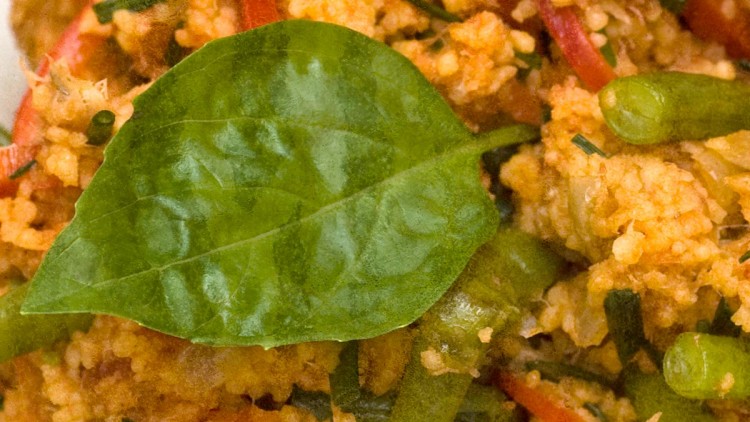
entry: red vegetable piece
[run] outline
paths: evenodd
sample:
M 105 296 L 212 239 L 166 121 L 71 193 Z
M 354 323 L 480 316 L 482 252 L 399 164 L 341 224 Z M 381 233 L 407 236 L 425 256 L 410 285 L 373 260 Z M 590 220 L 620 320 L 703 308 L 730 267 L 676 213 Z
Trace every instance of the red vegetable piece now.
M 241 0 L 241 30 L 245 31 L 267 24 L 275 22 L 280 20 L 280 16 L 276 4 L 276 0 Z
M 609 65 L 599 50 L 591 42 L 573 6 L 558 8 L 554 7 L 550 0 L 538 0 L 538 8 L 541 17 L 550 34 L 560 48 L 565 58 L 569 64 L 588 88 L 597 91 L 610 81 L 616 78 L 613 68 Z
M 32 96 L 30 88 L 25 94 L 17 111 L 12 134 L 13 145 L 0 149 L 0 196 L 6 196 L 14 191 L 14 182 L 9 180 L 9 176 L 33 159 L 42 140 L 41 127 L 42 123 L 38 114 L 32 105 Z M 101 45 L 105 44 L 105 38 L 89 35 L 81 35 L 80 30 L 80 25 L 85 13 L 91 9 L 90 5 L 81 11 L 64 32 L 55 46 L 40 63 L 37 70 L 38 76 L 47 76 L 51 62 L 65 58 L 73 74 L 80 72 L 87 61 Z
M 715 0 L 690 0 L 686 3 L 683 13 L 685 20 L 692 31 L 701 38 L 717 42 L 725 46 L 728 53 L 732 56 L 738 58 L 750 58 L 750 12 L 735 1 L 734 16 L 728 16 L 726 11 L 722 9 L 723 1 Z
M 500 389 L 506 393 L 512 399 L 544 422 L 585 422 L 582 417 L 559 401 L 554 401 L 543 392 L 529 386 L 520 378 L 516 375 L 509 372 L 500 372 L 496 378 L 496 382 Z

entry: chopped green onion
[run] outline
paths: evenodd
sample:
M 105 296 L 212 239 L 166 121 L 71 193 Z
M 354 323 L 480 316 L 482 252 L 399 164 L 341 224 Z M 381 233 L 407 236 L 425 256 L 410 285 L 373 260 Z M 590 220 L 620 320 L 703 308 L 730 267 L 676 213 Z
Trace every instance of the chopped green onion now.
M 301 389 L 295 383 L 291 396 L 289 397 L 288 404 L 307 411 L 314 415 L 319 421 L 330 420 L 333 418 L 333 414 L 329 395 L 323 392 L 312 392 Z
M 88 139 L 87 144 L 96 146 L 101 145 L 108 141 L 112 135 L 112 132 L 115 121 L 115 115 L 112 111 L 106 110 L 101 110 L 95 114 L 92 118 L 86 133 Z
M 603 422 L 608 422 L 608 419 L 601 409 L 595 404 L 590 402 L 585 402 L 587 403 L 584 403 L 583 407 L 599 420 Z
M 453 14 L 438 6 L 431 3 L 427 0 L 408 0 L 410 3 L 434 17 L 443 20 L 447 22 L 460 22 L 463 20 L 461 18 Z
M 172 37 L 167 47 L 164 57 L 165 62 L 170 68 L 178 63 L 185 57 L 188 50 L 179 45 L 174 37 Z
M 4 408 L 4 397 L 1 393 L 0 395 L 0 410 L 1 412 Z
M 542 123 L 545 124 L 551 121 L 552 119 L 552 109 L 549 105 L 545 104 L 543 104 L 542 109 Z
M 16 179 L 22 176 L 30 170 L 37 162 L 35 159 L 33 159 L 27 163 L 19 168 L 15 171 L 9 176 L 9 179 L 12 180 Z
M 135 12 L 142 11 L 164 0 L 105 0 L 92 6 L 99 22 L 99 23 L 103 24 L 111 22 L 115 11 L 123 9 Z
M 660 0 L 661 6 L 676 15 L 680 15 L 682 12 L 688 0 Z
M 623 365 L 627 364 L 639 350 L 643 349 L 647 353 L 654 363 L 660 366 L 662 358 L 660 354 L 646 338 L 644 333 L 640 297 L 637 293 L 630 290 L 610 290 L 607 295 L 604 302 L 604 307 L 608 328 L 616 347 L 617 353 Z
M 707 333 L 710 334 L 733 337 L 738 337 L 741 332 L 741 328 L 735 324 L 731 319 L 733 313 L 724 297 L 722 297 L 719 302 L 715 311 L 714 318 Z
M 10 131 L 6 128 L 4 126 L 0 125 L 0 146 L 9 146 L 12 142 L 12 135 Z
M 736 63 L 739 68 L 744 71 L 749 72 L 750 72 L 750 59 L 739 59 Z
M 608 40 L 599 50 L 609 65 L 616 68 L 617 63 L 617 59 L 612 43 Z M 603 30 L 598 32 L 603 34 Z
M 445 42 L 441 39 L 436 39 L 429 47 L 430 51 L 434 52 L 438 52 L 439 51 L 445 46 Z
M 605 153 L 581 134 L 579 133 L 574 136 L 570 141 L 578 147 L 588 155 L 594 154 L 595 153 L 603 157 L 607 157 Z
M 743 263 L 749 259 L 750 259 L 750 250 L 746 252 L 739 258 L 739 263 Z
M 540 69 L 542 65 L 542 56 L 535 52 L 527 53 L 515 52 L 515 57 L 525 63 L 528 67 L 524 68 L 519 67 L 517 75 L 521 80 L 526 79 L 531 71 L 535 69 Z

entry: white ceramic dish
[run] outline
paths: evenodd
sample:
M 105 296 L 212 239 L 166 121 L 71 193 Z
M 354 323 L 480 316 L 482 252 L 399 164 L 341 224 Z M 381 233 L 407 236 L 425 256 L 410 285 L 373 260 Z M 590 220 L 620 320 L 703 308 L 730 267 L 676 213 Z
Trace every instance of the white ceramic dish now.
M 21 70 L 20 62 L 21 56 L 16 46 L 10 30 L 9 18 L 10 0 L 0 0 L 0 125 L 6 128 L 11 128 L 17 107 L 26 88 L 26 82 Z

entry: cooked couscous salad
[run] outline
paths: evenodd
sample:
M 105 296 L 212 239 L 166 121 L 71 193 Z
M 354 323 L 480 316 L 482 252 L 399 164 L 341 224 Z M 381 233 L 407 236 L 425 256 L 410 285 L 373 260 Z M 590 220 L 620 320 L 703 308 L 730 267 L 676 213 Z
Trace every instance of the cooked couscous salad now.
M 11 22 L 26 56 L 29 89 L 0 151 L 0 421 L 601 421 L 740 421 L 750 419 L 750 5 L 744 0 L 123 0 L 63 1 L 14 0 Z

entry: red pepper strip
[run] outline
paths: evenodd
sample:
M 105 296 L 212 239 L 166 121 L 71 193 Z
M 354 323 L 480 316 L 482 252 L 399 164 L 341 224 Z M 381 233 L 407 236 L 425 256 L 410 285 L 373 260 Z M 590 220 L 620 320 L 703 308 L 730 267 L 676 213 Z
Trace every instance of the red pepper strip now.
M 241 30 L 244 31 L 252 29 L 267 24 L 275 22 L 280 20 L 280 16 L 276 4 L 276 0 L 241 0 Z
M 735 7 L 736 11 L 735 16 L 731 17 L 726 15 L 722 10 L 722 1 L 716 0 L 689 0 L 686 4 L 682 14 L 691 30 L 701 38 L 717 42 L 725 46 L 728 54 L 736 58 L 750 58 L 750 12 L 742 8 L 738 3 Z
M 538 0 L 538 8 L 542 19 L 550 34 L 560 48 L 566 60 L 584 83 L 592 90 L 597 91 L 610 81 L 616 78 L 613 68 L 609 65 L 599 50 L 591 42 L 573 6 L 557 8 L 552 5 L 551 0 Z
M 497 376 L 496 381 L 499 388 L 515 401 L 544 422 L 585 422 L 583 418 L 571 409 L 564 406 L 562 403 L 554 401 L 545 394 L 537 389 L 530 387 L 521 379 L 515 375 L 509 372 L 500 372 Z
M 30 88 L 25 94 L 17 111 L 14 126 L 12 132 L 12 145 L 0 149 L 0 196 L 6 196 L 13 193 L 16 183 L 10 180 L 9 176 L 33 159 L 42 141 L 42 123 L 38 114 L 32 105 L 32 94 Z M 97 48 L 105 43 L 105 38 L 80 34 L 80 24 L 84 15 L 90 8 L 90 4 L 73 20 L 54 47 L 40 63 L 37 69 L 37 74 L 42 77 L 48 75 L 50 63 L 65 57 L 72 73 L 82 70 L 84 64 Z

